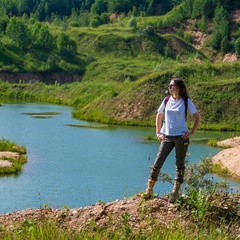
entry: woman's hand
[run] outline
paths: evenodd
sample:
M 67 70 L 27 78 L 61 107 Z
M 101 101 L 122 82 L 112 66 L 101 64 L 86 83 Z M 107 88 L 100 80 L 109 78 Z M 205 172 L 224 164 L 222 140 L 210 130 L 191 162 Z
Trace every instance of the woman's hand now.
M 183 132 L 183 134 L 182 138 L 185 139 L 186 139 L 194 135 L 194 134 L 197 129 L 200 122 L 201 118 L 198 112 L 197 112 L 193 114 L 194 119 L 195 117 L 194 125 L 191 132 Z
M 163 141 L 165 139 L 165 135 L 163 134 L 157 134 L 157 138 L 161 141 Z
M 187 139 L 194 135 L 192 132 L 184 132 L 182 136 L 183 139 Z

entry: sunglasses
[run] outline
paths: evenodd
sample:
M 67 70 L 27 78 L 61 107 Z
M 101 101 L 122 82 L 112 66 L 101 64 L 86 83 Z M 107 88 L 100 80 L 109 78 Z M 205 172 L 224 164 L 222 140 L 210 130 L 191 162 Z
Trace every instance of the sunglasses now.
M 171 88 L 176 85 L 173 84 L 169 84 L 168 87 L 168 88 L 172 89 Z

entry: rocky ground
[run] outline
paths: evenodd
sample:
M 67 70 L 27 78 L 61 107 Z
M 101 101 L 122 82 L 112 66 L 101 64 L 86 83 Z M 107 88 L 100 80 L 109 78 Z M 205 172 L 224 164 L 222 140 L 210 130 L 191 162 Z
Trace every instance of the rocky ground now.
M 139 228 L 143 232 L 147 230 L 148 231 L 157 226 L 161 228 L 171 226 L 175 221 L 182 226 L 183 229 L 188 228 L 193 225 L 197 225 L 198 221 L 194 222 L 189 210 L 181 208 L 179 206 L 168 203 L 167 197 L 156 197 L 148 201 L 144 201 L 139 194 L 138 194 L 128 199 L 118 200 L 107 203 L 98 203 L 94 205 L 85 207 L 70 209 L 53 209 L 49 208 L 37 209 L 27 209 L 23 211 L 16 212 L 0 215 L 0 226 L 9 231 L 17 228 L 19 223 L 26 221 L 37 221 L 38 224 L 45 221 L 46 219 L 57 223 L 61 228 L 65 228 L 72 232 L 78 232 L 92 228 L 94 222 L 95 230 L 98 226 L 107 228 L 110 230 L 119 230 L 125 223 L 127 218 L 127 223 L 133 232 L 139 232 Z M 224 218 L 230 223 L 233 217 L 236 221 L 233 225 L 229 224 L 226 228 L 232 229 L 230 231 L 234 233 L 236 239 L 240 239 L 240 212 L 239 214 L 231 210 L 231 205 L 228 207 L 216 208 L 215 205 L 211 213 L 211 218 L 218 224 L 220 218 Z M 240 198 L 234 200 L 236 204 L 240 204 Z M 215 208 L 219 210 L 214 211 Z
M 93 221 L 98 226 L 107 226 L 113 228 L 117 228 L 122 225 L 125 214 L 129 214 L 129 223 L 132 228 L 138 229 L 142 227 L 146 224 L 144 220 L 152 216 L 159 221 L 159 225 L 166 225 L 171 222 L 176 218 L 176 211 L 178 216 L 179 213 L 174 205 L 168 203 L 168 199 L 163 197 L 157 197 L 146 202 L 141 198 L 140 193 L 128 199 L 118 200 L 107 203 L 100 203 L 90 206 L 71 209 L 53 209 L 49 208 L 37 209 L 28 209 L 21 211 L 0 215 L 0 224 L 10 230 L 20 221 L 25 220 L 32 220 L 36 219 L 39 221 L 46 219 L 56 220 L 63 228 L 63 226 L 72 231 L 79 231 L 87 228 Z
M 12 167 L 13 165 L 14 164 L 10 161 L 6 159 L 16 159 L 21 157 L 21 155 L 20 154 L 16 152 L 12 152 L 4 151 L 5 152 L 0 152 L 0 167 Z

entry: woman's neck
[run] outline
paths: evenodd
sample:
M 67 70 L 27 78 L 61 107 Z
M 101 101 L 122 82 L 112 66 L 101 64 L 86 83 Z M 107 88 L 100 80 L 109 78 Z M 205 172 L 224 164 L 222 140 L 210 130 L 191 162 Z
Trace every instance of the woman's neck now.
M 179 94 L 172 94 L 173 99 L 176 100 L 180 99 L 181 97 L 181 95 Z

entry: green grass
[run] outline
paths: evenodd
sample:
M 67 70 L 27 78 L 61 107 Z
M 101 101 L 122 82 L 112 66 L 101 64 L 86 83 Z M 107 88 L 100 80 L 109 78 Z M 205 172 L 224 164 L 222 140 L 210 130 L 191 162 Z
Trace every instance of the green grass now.
M 229 177 L 230 176 L 229 173 L 228 169 L 223 167 L 221 164 L 214 164 L 212 168 L 212 172 L 215 174 L 225 177 Z
M 209 140 L 207 144 L 213 147 L 217 147 L 217 140 L 216 139 L 212 139 L 210 140 Z
M 20 146 L 15 143 L 15 142 L 7 140 L 8 139 L 2 138 L 0 141 L 0 152 L 6 151 L 7 152 L 16 152 L 20 154 L 20 157 L 18 158 L 7 158 L 5 157 L 0 160 L 7 160 L 13 164 L 11 167 L 0 167 L 0 175 L 4 175 L 9 174 L 18 173 L 21 171 L 22 167 L 23 164 L 27 162 L 27 157 L 25 156 L 26 152 L 26 148 L 24 146 Z
M 127 217 L 126 220 L 121 227 L 113 230 L 98 226 L 93 222 L 89 228 L 85 230 L 81 230 L 79 233 L 70 231 L 60 227 L 58 223 L 47 219 L 39 224 L 37 220 L 33 221 L 25 220 L 24 222 L 16 224 L 12 231 L 6 231 L 4 228 L 0 230 L 0 236 L 2 240 L 23 240 L 21 239 L 30 240 L 55 240 L 57 239 L 62 240 L 99 239 L 140 239 L 180 240 L 188 239 L 191 240 L 200 239 L 198 240 L 209 239 L 216 239 L 220 240 L 231 239 L 235 239 L 235 235 L 227 231 L 225 224 L 221 223 L 207 222 L 201 222 L 197 224 L 193 224 L 183 227 L 181 223 L 181 219 L 177 219 L 168 225 L 166 226 L 160 226 L 152 218 L 152 225 L 147 225 L 148 229 L 141 229 L 133 231 L 132 227 L 128 225 Z
M 13 141 L 8 140 L 4 138 L 3 137 L 0 141 L 0 151 L 6 151 L 17 152 L 21 154 L 25 154 L 26 152 L 26 148 L 23 146 L 19 146 Z

